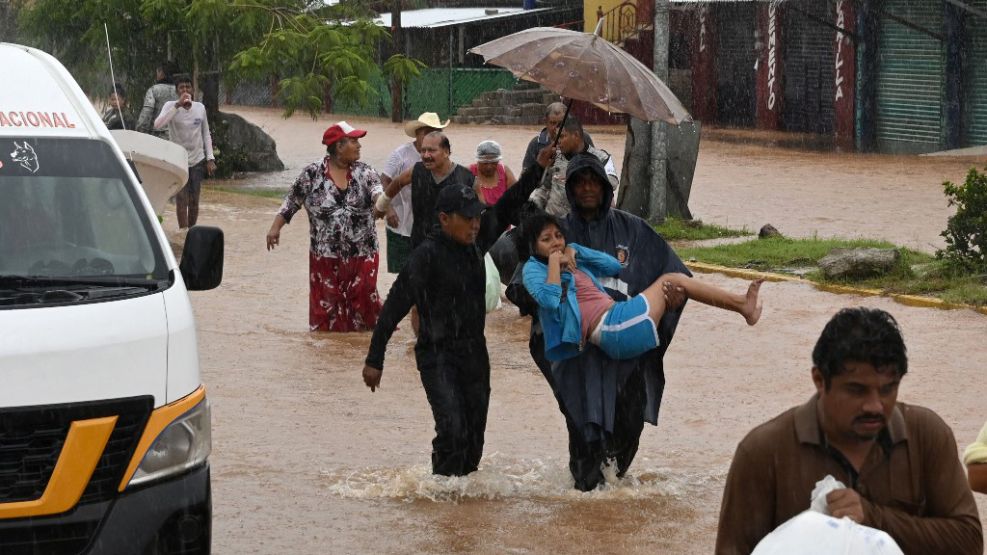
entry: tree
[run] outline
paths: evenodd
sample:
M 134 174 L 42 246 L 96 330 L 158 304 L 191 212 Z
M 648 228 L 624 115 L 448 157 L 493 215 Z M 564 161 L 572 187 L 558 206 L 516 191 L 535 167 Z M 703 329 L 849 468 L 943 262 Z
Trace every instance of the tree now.
M 77 0 L 37 0 L 23 3 L 20 18 L 26 40 L 52 53 L 65 64 L 84 88 L 104 94 L 110 87 L 104 30 L 106 24 L 118 81 L 124 83 L 132 103 L 137 102 L 152 79 L 154 68 L 167 59 L 175 60 L 180 67 L 199 76 L 222 76 L 229 85 L 243 78 L 279 78 L 278 92 L 287 116 L 301 108 L 315 117 L 321 110 L 325 93 L 333 87 L 336 95 L 369 103 L 376 95 L 367 82 L 377 63 L 378 44 L 389 39 L 387 31 L 370 22 L 374 14 L 366 0 L 354 0 L 330 7 L 322 0 Z M 383 72 L 398 79 L 418 74 L 422 63 L 395 55 L 383 64 Z

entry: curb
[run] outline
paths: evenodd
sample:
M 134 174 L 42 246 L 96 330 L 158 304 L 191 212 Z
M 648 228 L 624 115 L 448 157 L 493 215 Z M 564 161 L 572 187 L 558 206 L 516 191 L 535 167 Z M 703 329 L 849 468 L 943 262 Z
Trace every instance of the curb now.
M 796 282 L 808 284 L 822 291 L 839 294 L 853 294 L 865 296 L 879 296 L 886 297 L 907 306 L 943 309 L 943 310 L 968 309 L 987 316 L 987 306 L 977 306 L 959 303 L 953 303 L 930 297 L 904 294 L 886 293 L 882 290 L 861 288 L 843 285 L 818 283 L 795 276 L 728 267 L 693 261 L 686 261 L 686 266 L 695 272 L 704 273 L 717 273 L 732 277 L 751 280 L 758 279 L 773 282 Z

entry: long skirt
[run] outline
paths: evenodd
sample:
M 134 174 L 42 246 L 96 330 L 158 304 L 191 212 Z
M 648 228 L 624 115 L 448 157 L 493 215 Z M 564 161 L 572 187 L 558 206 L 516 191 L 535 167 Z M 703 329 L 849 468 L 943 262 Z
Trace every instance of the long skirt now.
M 376 253 L 371 257 L 358 257 L 344 258 L 322 257 L 310 252 L 310 331 L 348 332 L 372 330 L 376 324 L 382 304 L 377 289 L 377 281 L 379 257 Z

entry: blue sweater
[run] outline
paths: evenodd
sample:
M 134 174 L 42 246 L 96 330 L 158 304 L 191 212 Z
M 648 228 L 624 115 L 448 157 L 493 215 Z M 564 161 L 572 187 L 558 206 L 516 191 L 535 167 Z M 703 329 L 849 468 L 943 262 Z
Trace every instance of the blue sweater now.
M 539 316 L 545 339 L 545 357 L 551 361 L 560 361 L 577 356 L 582 349 L 581 316 L 577 299 L 574 275 L 569 272 L 561 272 L 561 284 L 546 283 L 548 269 L 546 263 L 532 256 L 525 264 L 523 270 L 523 283 L 528 292 L 539 305 Z M 600 251 L 587 248 L 575 243 L 568 244 L 576 251 L 577 268 L 588 274 L 597 288 L 603 292 L 607 292 L 596 278 L 600 277 L 613 277 L 620 273 L 622 267 L 616 258 Z

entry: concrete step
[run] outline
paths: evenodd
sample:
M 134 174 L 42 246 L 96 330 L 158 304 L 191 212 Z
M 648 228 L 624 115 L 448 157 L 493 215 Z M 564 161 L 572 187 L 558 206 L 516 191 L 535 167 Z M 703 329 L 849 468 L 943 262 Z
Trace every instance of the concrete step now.
M 522 81 L 517 83 L 513 89 L 500 89 L 485 92 L 473 100 L 470 105 L 461 107 L 452 118 L 455 123 L 518 125 L 537 125 L 543 121 L 545 108 L 548 104 L 560 100 L 558 95 L 534 83 Z

